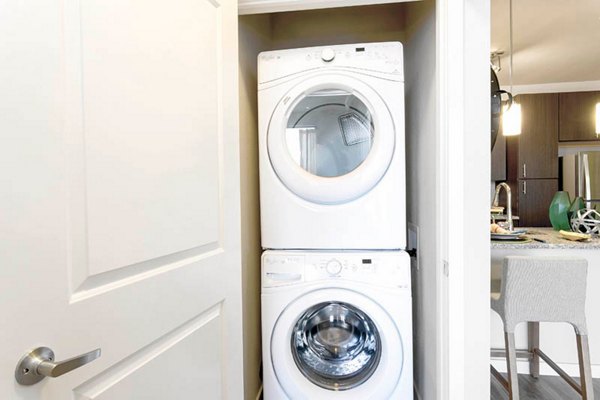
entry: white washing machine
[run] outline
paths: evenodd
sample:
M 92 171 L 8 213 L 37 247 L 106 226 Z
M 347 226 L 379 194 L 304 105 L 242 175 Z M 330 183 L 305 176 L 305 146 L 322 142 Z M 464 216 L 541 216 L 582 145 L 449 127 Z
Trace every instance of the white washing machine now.
M 258 60 L 259 148 L 262 247 L 267 249 L 405 249 L 406 214 L 405 209 L 405 166 L 403 54 L 400 42 L 388 42 L 285 50 L 260 53 Z
M 404 252 L 336 252 L 266 251 L 262 258 L 262 305 L 263 379 L 265 400 L 337 399 L 358 400 L 413 399 L 412 348 L 412 306 L 409 256 Z

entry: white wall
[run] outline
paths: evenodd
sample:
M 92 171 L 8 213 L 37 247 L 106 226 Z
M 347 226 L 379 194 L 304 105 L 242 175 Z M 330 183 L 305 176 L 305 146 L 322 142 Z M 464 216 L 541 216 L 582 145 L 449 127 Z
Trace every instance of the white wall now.
M 490 259 L 489 234 L 489 181 L 491 174 L 490 129 L 490 91 L 489 64 L 490 42 L 490 0 L 466 0 L 465 4 L 464 17 L 465 34 L 464 43 L 464 84 L 465 88 L 464 107 L 464 160 L 463 183 L 464 199 L 462 207 L 465 273 L 464 278 L 464 312 L 465 318 L 464 337 L 465 371 L 465 399 L 489 398 L 489 349 Z M 451 93 L 448 100 L 452 101 Z
M 260 386 L 259 372 L 261 357 L 260 278 L 260 209 L 259 205 L 257 113 L 257 56 L 259 52 L 269 48 L 271 31 L 270 18 L 266 15 L 253 15 L 239 18 L 239 51 L 240 141 L 241 217 L 242 249 L 242 284 L 244 343 L 244 396 L 246 400 L 255 399 Z
M 596 307 L 600 304 L 600 293 L 597 289 L 600 284 L 600 251 L 596 250 L 550 249 L 536 249 L 506 250 L 494 249 L 492 253 L 492 277 L 500 280 L 503 258 L 508 255 L 582 257 L 588 259 L 588 275 L 586 309 L 586 315 L 593 377 L 600 378 L 600 315 Z M 540 323 L 540 348 L 572 376 L 579 376 L 576 342 L 573 328 L 565 323 Z M 500 318 L 495 312 L 491 312 L 491 324 L 490 339 L 492 348 L 504 348 L 503 326 Z M 526 324 L 521 324 L 516 329 L 515 336 L 517 348 L 528 349 L 527 343 Z M 493 365 L 500 371 L 506 371 L 506 359 L 493 359 Z M 556 375 L 556 373 L 542 361 L 540 373 L 544 375 Z M 518 363 L 518 373 L 529 373 L 529 363 L 525 361 Z
M 465 398 L 489 398 L 489 357 L 488 353 L 490 346 L 488 332 L 489 326 L 490 288 L 490 260 L 489 227 L 490 208 L 489 197 L 489 181 L 491 173 L 490 130 L 490 77 L 489 64 L 490 42 L 490 1 L 468 0 L 465 4 L 465 24 L 466 28 L 464 73 L 465 79 L 465 130 L 464 153 L 465 157 L 463 217 L 465 222 L 464 228 L 465 292 L 464 302 L 465 312 L 465 329 L 464 334 L 465 356 Z
M 440 259 L 437 251 L 437 184 L 438 158 L 437 154 L 438 138 L 436 127 L 436 91 L 435 6 L 433 1 L 428 1 L 407 6 L 406 21 L 405 61 L 407 173 L 407 212 L 408 220 L 418 227 L 420 239 L 418 257 L 418 268 L 413 268 L 414 335 L 415 385 L 418 395 L 423 399 L 437 399 L 441 390 L 438 380 L 440 355 L 438 318 L 439 312 L 437 305 L 439 297 L 437 291 Z
M 442 383 L 445 399 L 489 399 L 489 301 L 490 271 L 489 222 L 490 143 L 489 56 L 490 25 L 489 0 L 438 0 L 436 4 L 437 19 L 438 107 L 441 152 L 440 179 L 441 196 L 437 202 L 443 213 L 440 225 L 440 241 L 444 267 L 447 271 L 442 278 L 443 283 L 438 292 L 442 294 L 442 326 L 448 330 L 441 335 L 448 340 L 442 343 Z

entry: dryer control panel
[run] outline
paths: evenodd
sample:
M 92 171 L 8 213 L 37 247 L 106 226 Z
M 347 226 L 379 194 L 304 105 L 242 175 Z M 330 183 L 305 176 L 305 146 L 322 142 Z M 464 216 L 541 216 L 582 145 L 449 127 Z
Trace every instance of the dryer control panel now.
M 266 83 L 302 72 L 331 67 L 354 69 L 358 71 L 385 74 L 386 78 L 399 81 L 403 81 L 403 48 L 401 42 L 382 42 L 376 43 L 352 44 L 270 51 L 260 53 L 258 57 L 258 84 Z
M 283 286 L 325 280 L 347 280 L 392 287 L 411 289 L 410 259 L 407 253 L 403 251 L 396 251 L 390 252 L 378 251 L 360 252 L 356 251 L 336 252 L 315 251 L 310 253 L 297 251 L 266 251 L 262 258 L 262 287 L 268 287 Z

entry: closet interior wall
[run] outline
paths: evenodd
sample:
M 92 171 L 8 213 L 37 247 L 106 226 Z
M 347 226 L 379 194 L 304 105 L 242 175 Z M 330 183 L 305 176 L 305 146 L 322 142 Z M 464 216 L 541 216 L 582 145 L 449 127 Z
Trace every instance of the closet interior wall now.
M 257 131 L 257 56 L 261 51 L 336 44 L 389 41 L 403 42 L 405 53 L 406 98 L 407 204 L 407 220 L 419 226 L 421 238 L 419 268 L 413 268 L 414 351 L 416 388 L 422 398 L 434 398 L 435 394 L 427 392 L 437 387 L 439 351 L 438 340 L 437 276 L 436 219 L 431 213 L 435 210 L 436 165 L 435 152 L 436 145 L 435 106 L 435 3 L 431 1 L 415 2 L 239 16 L 240 55 L 240 133 L 242 212 L 244 343 L 245 399 L 254 399 L 260 385 L 259 374 L 261 341 L 260 328 L 260 230 Z
M 271 16 L 266 14 L 244 16 L 239 18 L 239 60 L 240 160 L 242 259 L 242 292 L 244 367 L 244 399 L 255 400 L 261 384 L 259 376 L 261 357 L 260 267 L 261 248 L 260 241 L 260 217 L 258 163 L 258 119 L 257 96 L 257 54 L 271 48 Z

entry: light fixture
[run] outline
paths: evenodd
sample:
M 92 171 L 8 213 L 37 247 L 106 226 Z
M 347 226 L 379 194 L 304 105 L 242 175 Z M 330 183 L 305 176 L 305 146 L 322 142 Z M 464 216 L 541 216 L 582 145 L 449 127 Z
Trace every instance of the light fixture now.
M 502 127 L 504 136 L 513 136 L 521 134 L 521 105 L 513 101 L 512 105 L 505 107 L 503 114 L 503 125 Z
M 596 104 L 596 114 L 595 112 L 596 120 L 596 129 L 595 129 L 597 138 L 599 135 L 600 137 L 600 102 Z
M 521 134 L 521 107 L 513 97 L 512 105 L 505 107 L 503 114 L 503 124 L 502 128 L 503 136 L 513 136 Z M 509 69 L 510 93 L 513 93 L 513 4 L 511 0 L 509 2 L 509 45 L 510 49 L 509 60 Z

